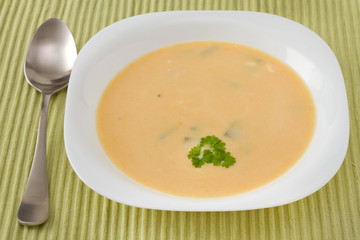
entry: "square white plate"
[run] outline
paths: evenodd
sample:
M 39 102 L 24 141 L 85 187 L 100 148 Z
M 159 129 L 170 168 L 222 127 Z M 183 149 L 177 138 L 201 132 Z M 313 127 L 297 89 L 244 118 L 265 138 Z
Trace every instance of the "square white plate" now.
M 347 150 L 349 134 L 349 118 L 347 100 L 343 77 L 335 56 L 326 43 L 316 34 L 304 26 L 286 18 L 258 12 L 224 11 L 177 11 L 145 14 L 122 20 L 107 27 L 90 39 L 80 52 L 72 72 L 67 95 L 64 129 L 66 151 L 73 169 L 85 184 L 98 193 L 117 202 L 139 207 L 157 209 L 187 211 L 222 211 L 256 209 L 276 206 L 289 203 L 308 196 L 322 187 L 335 175 L 342 163 Z M 306 152 L 296 165 L 281 177 L 264 186 L 249 192 L 229 197 L 204 199 L 184 198 L 170 195 L 153 190 L 142 185 L 129 178 L 114 165 L 104 152 L 97 137 L 95 119 L 98 102 L 106 86 L 119 71 L 132 61 L 149 52 L 165 46 L 181 42 L 199 40 L 211 40 L 232 42 L 254 47 L 270 54 L 289 65 L 301 76 L 308 86 L 314 98 L 317 114 L 316 130 L 312 141 Z

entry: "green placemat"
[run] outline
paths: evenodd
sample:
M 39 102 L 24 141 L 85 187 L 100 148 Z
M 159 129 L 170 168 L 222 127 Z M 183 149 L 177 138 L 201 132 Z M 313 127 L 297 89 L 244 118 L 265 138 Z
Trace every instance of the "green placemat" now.
M 360 239 L 360 161 L 359 140 L 360 68 L 360 0 L 320 0 L 314 1 L 258 0 L 231 1 L 221 0 L 192 0 L 114 1 L 28 0 L 0 0 L 0 239 L 187 239 L 342 239 Z M 23 74 L 23 63 L 27 48 L 33 34 L 38 26 L 49 17 L 57 17 L 67 23 L 73 34 L 79 49 L 98 31 L 110 24 L 127 17 L 149 12 L 169 10 L 246 10 L 272 13 L 292 19 L 303 24 L 318 33 L 330 46 L 339 60 L 344 76 L 348 95 L 351 124 L 350 144 L 346 158 L 339 172 L 325 187 L 308 197 L 294 203 L 279 207 L 249 211 L 205 213 L 177 212 L 141 209 L 120 204 L 109 200 L 97 194 L 84 185 L 73 171 L 67 159 L 63 139 L 63 124 L 66 90 L 57 93 L 52 98 L 48 120 L 48 141 L 47 150 L 51 205 L 51 215 L 46 223 L 38 227 L 25 227 L 17 223 L 16 216 L 19 204 L 27 181 L 35 146 L 36 134 L 41 102 L 41 95 L 28 85 Z

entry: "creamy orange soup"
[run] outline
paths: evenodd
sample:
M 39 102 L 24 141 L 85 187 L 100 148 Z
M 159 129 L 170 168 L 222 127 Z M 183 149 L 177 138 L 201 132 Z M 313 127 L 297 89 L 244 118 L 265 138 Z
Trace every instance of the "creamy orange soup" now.
M 205 41 L 177 44 L 154 51 L 133 62 L 125 68 L 110 82 L 102 96 L 97 111 L 97 130 L 100 141 L 109 158 L 126 174 L 138 182 L 147 186 L 166 193 L 189 197 L 218 197 L 236 194 L 248 191 L 268 183 L 281 175 L 294 165 L 304 153 L 310 142 L 314 132 L 316 116 L 314 104 L 310 92 L 300 77 L 286 65 L 268 54 L 248 47 L 232 43 Z M 213 134 L 226 143 L 226 148 L 236 159 L 236 163 L 228 168 L 206 164 L 200 168 L 195 168 L 187 157 L 189 150 L 200 142 L 200 138 Z

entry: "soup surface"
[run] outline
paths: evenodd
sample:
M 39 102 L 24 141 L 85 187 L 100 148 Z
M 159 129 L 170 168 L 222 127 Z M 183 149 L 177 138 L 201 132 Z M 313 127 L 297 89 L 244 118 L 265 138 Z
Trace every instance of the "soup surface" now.
M 147 186 L 166 193 L 189 197 L 220 197 L 248 191 L 270 182 L 291 168 L 301 157 L 310 143 L 314 131 L 316 119 L 315 107 L 310 92 L 300 77 L 291 69 L 283 63 L 271 56 L 258 50 L 232 43 L 204 41 L 177 44 L 160 49 L 143 56 L 126 67 L 110 82 L 103 94 L 97 109 L 97 130 L 100 141 L 109 158 L 126 174 L 138 182 Z M 189 150 L 200 142 L 200 138 L 213 134 L 226 143 L 226 148 L 236 160 L 235 164 L 228 168 L 206 164 L 200 168 L 195 168 L 187 157 Z

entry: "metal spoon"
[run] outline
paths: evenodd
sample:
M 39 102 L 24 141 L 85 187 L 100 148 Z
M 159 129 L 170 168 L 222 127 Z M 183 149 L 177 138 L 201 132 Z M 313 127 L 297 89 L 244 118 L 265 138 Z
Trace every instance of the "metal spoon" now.
M 76 46 L 72 35 L 66 24 L 60 20 L 55 18 L 51 18 L 44 22 L 37 30 L 30 44 L 25 61 L 24 72 L 28 83 L 43 94 L 43 100 L 41 108 L 36 146 L 33 162 L 26 188 L 19 209 L 17 217 L 19 222 L 25 225 L 32 226 L 42 224 L 48 219 L 49 213 L 49 198 L 46 159 L 46 131 L 47 115 L 50 98 L 53 93 L 67 86 L 72 68 L 77 55 Z

